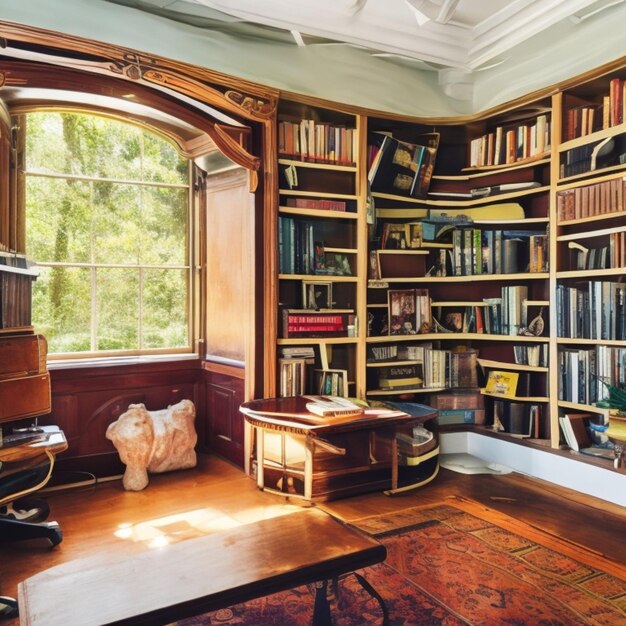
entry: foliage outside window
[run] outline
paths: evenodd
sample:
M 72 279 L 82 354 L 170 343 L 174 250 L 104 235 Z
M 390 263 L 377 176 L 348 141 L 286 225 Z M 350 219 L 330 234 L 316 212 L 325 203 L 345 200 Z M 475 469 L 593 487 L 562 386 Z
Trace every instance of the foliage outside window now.
M 33 324 L 48 340 L 50 354 L 68 353 L 77 356 L 108 354 L 136 354 L 190 349 L 189 187 L 189 165 L 168 141 L 137 126 L 95 115 L 55 112 L 37 112 L 26 115 L 25 190 L 27 256 L 41 269 L 33 290 Z

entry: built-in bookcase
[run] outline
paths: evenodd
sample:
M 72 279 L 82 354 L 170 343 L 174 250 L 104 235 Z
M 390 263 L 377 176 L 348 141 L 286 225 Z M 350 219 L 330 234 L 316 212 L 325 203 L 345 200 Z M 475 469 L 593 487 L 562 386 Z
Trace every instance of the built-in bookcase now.
M 608 386 L 624 386 L 626 382 L 626 293 L 623 278 L 626 268 L 626 206 L 625 189 L 626 157 L 625 72 L 617 72 L 594 78 L 567 90 L 557 97 L 563 109 L 561 137 L 557 153 L 557 165 L 553 216 L 557 255 L 555 302 L 557 325 L 555 330 L 558 377 L 554 382 L 556 400 L 554 412 L 560 417 L 585 423 L 593 444 L 602 446 L 607 440 L 604 430 L 608 425 Z
M 362 360 L 359 336 L 363 303 L 365 206 L 361 178 L 361 126 L 357 115 L 295 101 L 282 101 L 278 116 L 278 149 L 279 193 L 277 254 L 279 271 L 277 307 L 278 325 L 277 355 L 282 361 L 278 373 L 282 393 L 297 392 L 318 393 L 327 391 L 354 396 L 362 394 L 358 362 Z M 285 358 L 306 358 L 306 383 L 290 389 L 280 373 L 286 371 Z M 330 389 L 320 389 L 320 381 L 329 381 Z M 333 370 L 328 376 L 322 373 Z
M 546 95 L 468 119 L 430 121 L 336 109 L 307 99 L 283 101 L 279 109 L 279 192 L 277 264 L 277 357 L 305 359 L 310 375 L 308 390 L 318 392 L 318 379 L 337 383 L 345 393 L 372 400 L 410 400 L 436 406 L 444 429 L 474 429 L 526 445 L 569 449 L 562 418 L 590 428 L 592 444 L 603 443 L 602 429 L 608 422 L 607 385 L 626 385 L 626 209 L 626 72 L 615 71 Z M 296 125 L 300 143 L 308 130 L 351 138 L 352 157 L 328 148 L 329 139 L 319 139 L 313 154 L 294 147 Z M 337 315 L 337 327 L 315 333 L 314 315 Z M 307 311 L 303 327 L 284 330 L 286 315 Z
M 369 398 L 408 396 L 435 405 L 443 404 L 437 396 L 451 392 L 481 394 L 480 428 L 492 427 L 495 409 L 533 414 L 534 426 L 526 435 L 538 441 L 551 439 L 547 370 L 549 350 L 549 273 L 551 101 L 546 98 L 520 111 L 512 111 L 473 124 L 432 126 L 372 118 L 368 120 L 369 137 L 376 133 L 386 134 L 411 143 L 427 132 L 439 132 L 440 140 L 428 193 L 417 197 L 374 191 L 376 223 L 370 230 L 368 295 L 367 394 Z M 490 370 L 512 371 L 520 388 L 504 398 L 483 389 Z M 416 305 L 397 323 L 392 304 L 395 293 L 415 294 Z M 474 399 L 468 397 L 467 406 L 459 407 L 459 425 L 472 421 Z M 446 424 L 454 424 L 453 415 L 446 414 Z

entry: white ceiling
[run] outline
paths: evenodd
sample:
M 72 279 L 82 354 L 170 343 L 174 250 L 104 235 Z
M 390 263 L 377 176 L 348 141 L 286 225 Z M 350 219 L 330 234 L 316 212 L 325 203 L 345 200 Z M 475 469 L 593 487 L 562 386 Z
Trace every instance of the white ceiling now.
M 228 28 L 244 27 L 246 36 L 278 38 L 291 38 L 293 45 L 310 46 L 349 44 L 369 48 L 374 55 L 396 57 L 431 69 L 454 68 L 469 73 L 499 62 L 516 46 L 566 20 L 576 23 L 601 13 L 625 0 L 107 0 L 113 2 L 210 28 L 221 22 Z M 414 8 L 430 19 L 420 26 Z

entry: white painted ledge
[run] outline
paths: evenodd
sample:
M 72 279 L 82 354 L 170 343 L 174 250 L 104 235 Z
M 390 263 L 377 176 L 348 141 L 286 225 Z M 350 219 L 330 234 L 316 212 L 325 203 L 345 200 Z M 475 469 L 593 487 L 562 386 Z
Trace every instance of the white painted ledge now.
M 505 440 L 469 432 L 441 433 L 441 454 L 460 453 L 467 453 L 486 461 L 508 467 L 519 473 L 545 481 L 622 506 L 626 506 L 626 474 L 616 472 L 555 454 L 509 442 Z

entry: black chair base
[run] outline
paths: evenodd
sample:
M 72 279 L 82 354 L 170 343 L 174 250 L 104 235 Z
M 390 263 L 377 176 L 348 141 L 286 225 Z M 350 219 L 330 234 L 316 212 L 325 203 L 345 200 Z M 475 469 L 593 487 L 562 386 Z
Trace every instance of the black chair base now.
M 18 616 L 18 605 L 16 600 L 12 598 L 4 596 L 0 596 L 0 619 L 14 618 Z
M 54 521 L 35 523 L 12 519 L 0 516 L 0 542 L 27 540 L 46 538 L 55 546 L 61 543 L 63 537 L 61 529 L 58 523 Z

